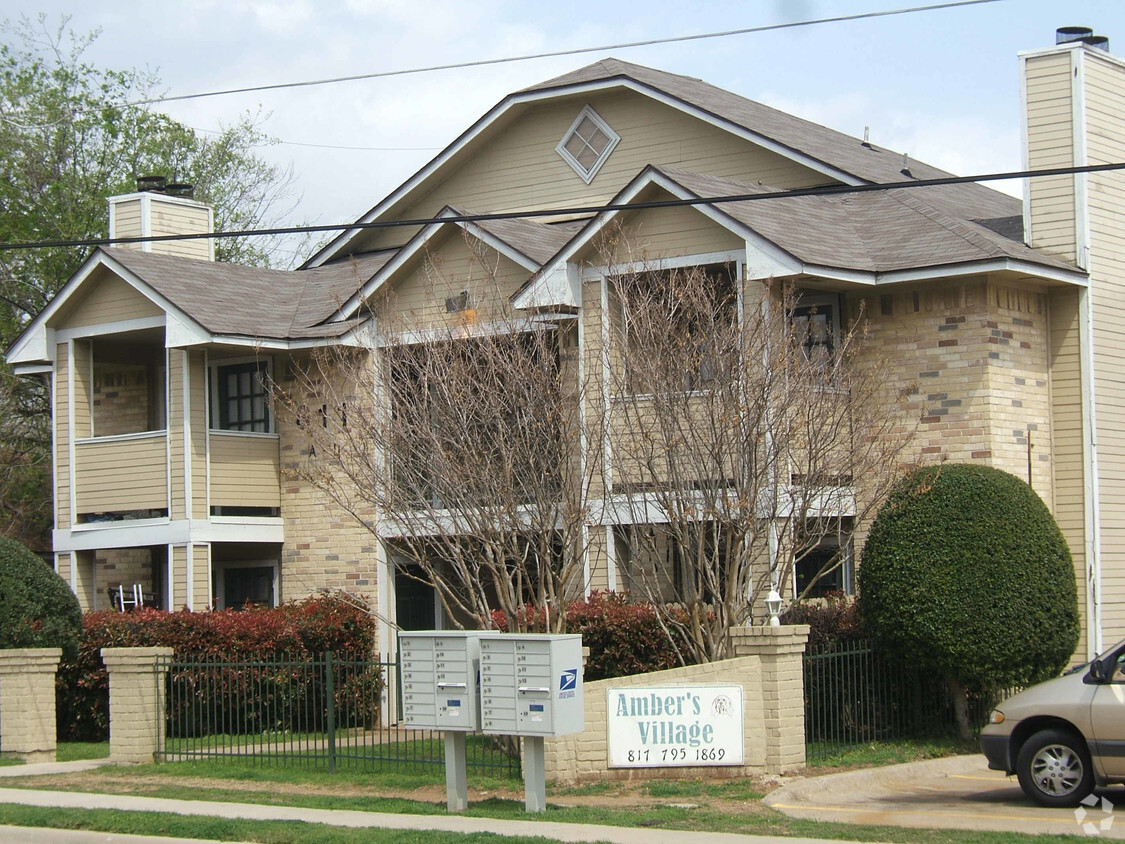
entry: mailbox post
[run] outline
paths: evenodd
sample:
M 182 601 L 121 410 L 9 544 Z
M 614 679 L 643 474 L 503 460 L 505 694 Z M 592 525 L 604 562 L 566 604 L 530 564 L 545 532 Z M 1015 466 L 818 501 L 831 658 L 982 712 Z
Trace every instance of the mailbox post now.
M 401 633 L 399 639 L 404 722 L 408 727 L 439 730 L 444 732 L 447 797 L 447 809 L 452 812 L 467 809 L 467 774 L 466 733 L 479 731 L 479 634 L 474 631 L 411 631 Z
M 530 812 L 540 812 L 546 809 L 544 738 L 566 735 L 584 730 L 581 636 L 576 634 L 510 634 L 485 632 L 479 634 L 480 664 L 481 727 L 484 734 L 517 735 L 524 738 L 525 809 Z
M 524 738 L 525 810 L 538 813 L 546 809 L 544 738 L 567 735 L 584 730 L 581 635 L 515 634 L 474 631 L 411 631 L 399 633 L 404 725 L 413 728 L 443 730 L 445 741 L 447 808 L 452 812 L 467 809 L 466 734 L 515 735 Z

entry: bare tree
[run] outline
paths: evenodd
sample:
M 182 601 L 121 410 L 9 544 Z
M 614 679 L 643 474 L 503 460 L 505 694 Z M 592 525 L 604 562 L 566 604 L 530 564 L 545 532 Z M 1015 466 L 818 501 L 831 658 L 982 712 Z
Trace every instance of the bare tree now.
M 890 394 L 884 364 L 866 343 L 864 314 L 834 333 L 824 313 L 802 305 L 795 289 L 780 283 L 742 282 L 732 264 L 657 271 L 635 270 L 607 276 L 608 301 L 601 361 L 606 439 L 604 473 L 608 518 L 615 524 L 618 564 L 631 591 L 669 609 L 662 617 L 685 662 L 709 661 L 731 655 L 729 629 L 761 616 L 769 591 L 789 592 L 798 562 L 832 536 L 839 550 L 822 560 L 805 590 L 842 564 L 852 532 L 866 521 L 895 477 L 909 434 L 896 404 L 905 396 Z
M 390 293 L 373 302 L 376 331 L 364 348 L 324 350 L 295 368 L 295 381 L 276 394 L 280 410 L 298 425 L 306 457 L 289 472 L 320 488 L 385 542 L 399 572 L 435 587 L 449 619 L 466 627 L 491 626 L 490 611 L 501 609 L 511 630 L 527 630 L 529 605 L 546 617 L 549 630 L 564 630 L 564 604 L 585 594 L 589 477 L 582 464 L 575 319 L 564 315 L 539 316 L 513 313 L 493 274 L 496 262 L 477 248 L 475 281 L 447 302 L 446 315 L 405 316 Z M 433 291 L 459 289 L 465 280 L 444 280 L 438 262 L 427 261 Z

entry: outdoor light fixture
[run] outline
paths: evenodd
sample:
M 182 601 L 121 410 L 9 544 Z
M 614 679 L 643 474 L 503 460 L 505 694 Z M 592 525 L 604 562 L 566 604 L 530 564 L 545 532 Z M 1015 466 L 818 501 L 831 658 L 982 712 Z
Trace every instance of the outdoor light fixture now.
M 769 613 L 769 625 L 772 627 L 780 626 L 779 616 L 781 609 L 782 601 L 781 597 L 776 589 L 771 589 L 768 594 L 765 600 L 766 606 Z

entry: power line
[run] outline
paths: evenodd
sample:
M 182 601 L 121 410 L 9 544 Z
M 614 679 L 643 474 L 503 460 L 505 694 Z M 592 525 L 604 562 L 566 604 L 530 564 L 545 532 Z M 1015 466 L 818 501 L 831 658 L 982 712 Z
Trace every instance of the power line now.
M 762 201 L 805 197 L 832 196 L 1005 180 L 1038 178 L 1125 170 L 1125 162 L 1103 164 L 991 173 L 968 176 L 953 176 L 897 182 L 855 185 L 832 185 L 771 192 L 649 201 L 488 213 L 453 215 L 438 217 L 269 228 L 190 234 L 8 243 L 0 243 L 0 251 L 45 248 L 107 246 L 127 244 L 311 233 L 327 233 L 354 230 L 425 226 L 435 223 L 467 223 L 560 216 L 589 216 L 611 211 L 618 211 Z
M 691 35 L 675 36 L 506 57 L 376 72 L 295 82 L 269 84 L 136 100 L 123 104 L 127 106 L 148 105 L 237 94 L 326 85 L 365 80 L 512 63 L 606 51 L 728 37 L 816 25 L 856 21 L 1001 2 L 1006 0 L 954 0 L 936 4 L 812 19 Z

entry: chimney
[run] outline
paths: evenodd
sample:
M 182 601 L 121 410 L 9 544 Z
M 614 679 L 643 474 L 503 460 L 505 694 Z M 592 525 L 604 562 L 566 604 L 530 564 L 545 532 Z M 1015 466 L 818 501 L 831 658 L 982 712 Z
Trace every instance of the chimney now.
M 194 189 L 192 185 L 168 182 L 162 175 L 138 176 L 136 192 L 109 198 L 109 238 L 142 237 L 210 233 L 213 229 L 213 213 L 211 207 L 193 199 Z M 214 261 L 214 248 L 212 239 L 176 240 L 119 244 L 120 248 L 129 248 L 147 252 Z
M 1090 27 L 1069 26 L 1056 29 L 1055 46 L 1020 54 L 1021 86 L 1023 105 L 1023 163 L 1027 170 L 1119 162 L 1125 153 L 1125 61 L 1108 53 L 1108 38 L 1096 35 Z M 1091 201 L 1102 202 L 1105 196 L 1092 196 L 1091 190 L 1100 191 L 1104 178 L 1119 179 L 1120 174 L 1097 174 L 1028 179 L 1024 186 L 1024 214 L 1025 240 L 1034 247 L 1089 269 L 1092 232 Z M 1106 209 L 1104 213 L 1122 213 L 1125 209 Z

